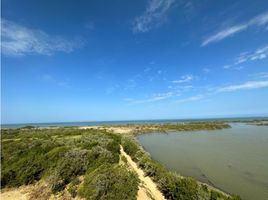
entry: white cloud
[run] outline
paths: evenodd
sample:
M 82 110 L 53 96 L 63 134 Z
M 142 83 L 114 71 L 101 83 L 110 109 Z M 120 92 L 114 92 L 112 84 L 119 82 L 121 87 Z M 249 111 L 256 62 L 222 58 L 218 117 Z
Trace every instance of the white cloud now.
M 2 38 L 1 47 L 2 53 L 7 56 L 19 56 L 35 54 L 47 55 L 51 55 L 57 52 L 64 52 L 68 53 L 73 51 L 74 49 L 82 46 L 83 42 L 80 40 L 71 41 L 55 36 L 51 36 L 44 32 L 40 30 L 31 29 L 15 23 L 4 19 L 1 19 L 1 40 Z
M 172 92 L 168 92 L 164 93 L 160 93 L 154 94 L 150 97 L 146 99 L 137 100 L 130 98 L 123 99 L 126 101 L 130 103 L 131 104 L 137 104 L 146 103 L 155 102 L 167 99 L 172 97 L 173 95 L 174 97 L 174 93 Z
M 211 71 L 211 69 L 209 68 L 203 68 L 203 72 L 206 73 L 210 73 Z
M 125 85 L 124 84 L 124 89 L 127 90 L 131 90 L 137 87 L 137 81 L 134 79 L 128 79 Z
M 253 89 L 264 88 L 268 87 L 268 81 L 251 81 L 241 84 L 235 85 L 231 85 L 224 87 L 219 88 L 217 91 L 218 92 L 232 92 L 240 90 L 244 90 Z
M 144 72 L 148 72 L 151 71 L 151 67 L 146 67 L 144 70 Z
M 148 6 L 147 7 L 145 11 L 142 15 L 135 18 L 133 25 L 133 31 L 136 32 L 146 32 L 157 26 L 158 26 L 164 22 L 166 14 L 175 2 L 175 0 L 149 0 Z
M 227 64 L 229 65 L 224 65 L 223 68 L 225 69 L 229 69 L 233 66 L 231 65 Z
M 246 62 L 251 61 L 261 60 L 267 58 L 268 54 L 268 45 L 265 46 L 260 48 L 252 52 L 245 52 L 241 53 L 237 58 L 236 57 L 233 64 L 229 64 L 222 67 L 225 69 L 241 69 L 241 66 L 239 67 L 236 66 Z
M 268 78 L 268 72 L 258 72 L 260 73 L 250 74 L 249 76 L 260 79 L 267 78 Z
M 268 45 L 265 46 L 256 50 L 255 52 L 251 53 L 245 53 L 241 55 L 236 59 L 236 63 L 234 64 L 239 64 L 250 60 L 252 61 L 257 60 L 261 60 L 267 57 L 268 49 Z
M 232 36 L 237 33 L 243 31 L 247 29 L 251 26 L 266 26 L 264 25 L 268 24 L 268 12 L 261 14 L 250 20 L 245 23 L 240 24 L 229 27 L 226 28 L 206 38 L 205 39 L 202 43 L 201 46 L 205 46 L 211 43 L 216 42 L 217 42 L 226 38 Z
M 205 46 L 212 42 L 216 42 L 221 40 L 227 37 L 234 35 L 234 34 L 243 30 L 247 28 L 247 25 L 236 25 L 238 26 L 234 26 L 223 30 L 211 36 L 210 36 L 204 40 L 201 46 Z
M 248 25 L 257 25 L 261 26 L 262 25 L 266 25 L 268 22 L 268 12 L 261 14 L 249 21 Z
M 196 101 L 200 100 L 204 98 L 204 95 L 197 95 L 195 96 L 190 97 L 183 99 L 181 99 L 175 102 L 179 103 L 182 103 L 187 102 Z
M 56 85 L 57 86 L 67 88 L 71 88 L 71 87 L 68 81 L 66 80 L 59 80 L 57 79 L 53 76 L 49 74 L 42 74 L 44 75 L 40 76 L 40 80 L 47 83 Z
M 192 81 L 194 78 L 194 76 L 190 74 L 182 76 L 181 75 L 181 79 L 177 80 L 173 80 L 172 83 L 184 83 Z
M 113 84 L 115 85 L 112 85 L 107 88 L 106 87 L 105 93 L 107 94 L 111 94 L 115 91 L 121 87 L 117 84 Z

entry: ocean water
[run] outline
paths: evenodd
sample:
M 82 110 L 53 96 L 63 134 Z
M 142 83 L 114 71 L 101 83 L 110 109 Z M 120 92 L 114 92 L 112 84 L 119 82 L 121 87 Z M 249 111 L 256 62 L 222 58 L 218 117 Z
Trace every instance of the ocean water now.
M 191 121 L 189 120 L 132 120 L 130 121 L 105 121 L 79 122 L 60 122 L 42 123 L 30 123 L 12 124 L 2 124 L 1 127 L 4 128 L 18 128 L 30 125 L 38 127 L 49 127 L 53 126 L 60 127 L 81 126 L 87 126 L 106 125 L 118 125 L 135 124 L 139 124 L 158 123 L 174 123 L 178 122 Z
M 246 200 L 264 200 L 268 199 L 268 126 L 257 126 L 233 123 L 232 128 L 228 129 L 207 131 L 179 132 L 164 134 L 159 133 L 151 134 L 146 134 L 138 136 L 138 140 L 143 147 L 150 153 L 153 158 L 163 164 L 168 168 L 184 176 L 189 176 L 203 182 L 207 183 L 231 194 L 237 194 Z

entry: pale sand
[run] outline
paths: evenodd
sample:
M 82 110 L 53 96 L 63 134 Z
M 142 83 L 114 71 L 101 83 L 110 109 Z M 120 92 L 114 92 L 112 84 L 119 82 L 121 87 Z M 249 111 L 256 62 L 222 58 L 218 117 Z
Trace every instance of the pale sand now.
M 51 194 L 50 189 L 51 188 L 43 188 L 39 189 L 37 188 L 39 184 L 38 182 L 36 185 L 20 186 L 22 187 L 16 188 L 11 188 L 7 190 L 1 191 L 0 198 L 0 200 L 36 200 L 34 199 L 43 200 L 84 200 L 84 198 L 77 197 L 73 198 L 70 195 L 65 189 L 62 195 L 55 195 Z M 34 191 L 37 194 L 33 195 Z M 38 189 L 37 190 L 37 191 L 34 190 Z
M 124 151 L 122 146 L 120 144 L 120 153 L 125 157 L 126 157 L 128 163 L 133 170 L 137 173 L 139 178 L 141 182 L 138 193 L 137 198 L 137 200 L 149 200 L 153 199 L 158 200 L 165 200 L 165 199 L 163 195 L 159 190 L 156 185 L 149 176 L 145 176 L 145 174 L 137 165 L 125 151 Z
M 79 129 L 94 129 L 105 130 L 110 131 L 116 133 L 123 134 L 127 134 L 131 133 L 134 129 L 130 127 L 112 127 L 96 126 L 81 126 L 83 127 L 79 127 Z
M 3 200 L 28 200 L 29 198 L 29 194 L 32 188 L 32 186 L 30 185 L 28 186 L 22 186 L 18 188 L 6 189 L 2 191 L 1 190 L 0 199 Z
M 14 191 L 9 191 L 2 193 L 1 194 L 0 199 L 3 200 L 26 200 L 28 199 L 27 194 L 23 194 L 21 191 L 17 190 L 12 190 Z
M 64 191 L 63 192 L 56 195 L 52 194 L 50 185 L 47 180 L 42 180 L 33 184 L 25 186 L 21 186 L 17 188 L 8 188 L 1 190 L 0 200 L 5 200 L 83 200 L 83 198 L 78 197 L 72 198 L 70 194 L 67 190 L 68 190 L 69 185 L 68 184 Z M 79 180 L 81 181 L 80 185 L 83 183 L 84 177 L 80 175 Z

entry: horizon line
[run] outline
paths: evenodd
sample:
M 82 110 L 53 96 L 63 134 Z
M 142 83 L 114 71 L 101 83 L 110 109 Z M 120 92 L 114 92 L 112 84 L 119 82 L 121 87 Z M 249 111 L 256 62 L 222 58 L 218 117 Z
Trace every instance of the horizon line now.
M 85 123 L 89 122 L 89 123 L 108 122 L 119 122 L 144 121 L 170 121 L 175 120 L 173 121 L 179 120 L 181 121 L 186 120 L 184 121 L 191 120 L 201 120 L 218 119 L 216 120 L 223 119 L 236 119 L 241 118 L 239 119 L 256 118 L 268 118 L 268 114 L 266 114 L 262 116 L 236 116 L 230 117 L 232 116 L 226 117 L 207 117 L 201 118 L 203 117 L 189 118 L 175 118 L 149 119 L 139 119 L 121 120 L 98 120 L 92 121 L 94 120 L 84 121 L 72 121 L 46 122 L 27 122 L 9 123 L 0 123 L 0 126 L 6 125 L 10 125 L 27 124 L 53 124 L 76 123 Z

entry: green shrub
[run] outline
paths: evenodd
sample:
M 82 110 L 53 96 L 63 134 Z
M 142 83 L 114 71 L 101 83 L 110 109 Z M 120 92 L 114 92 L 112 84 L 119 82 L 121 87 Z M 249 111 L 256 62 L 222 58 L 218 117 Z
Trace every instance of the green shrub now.
M 10 169 L 4 169 L 3 171 L 2 169 L 1 176 L 1 187 L 10 186 L 14 187 L 19 185 L 16 181 L 16 172 L 14 170 Z
M 78 184 L 79 186 L 80 182 L 78 178 L 75 178 L 70 184 L 68 188 L 68 192 L 71 194 L 72 198 L 75 198 L 77 194 Z
M 44 170 L 45 160 L 43 156 L 37 156 L 33 154 L 31 154 L 17 162 L 15 169 L 17 173 L 17 175 L 16 177 L 20 185 L 25 184 L 30 184 L 34 182 L 36 180 L 40 180 L 43 172 Z
M 114 200 L 122 199 L 127 200 L 136 200 L 136 196 L 138 189 L 139 180 L 137 175 L 123 167 L 116 164 L 115 165 L 105 164 L 94 170 L 88 173 L 85 178 L 82 188 L 79 189 L 78 194 L 83 197 L 87 199 Z
M 19 186 L 24 184 L 28 184 L 32 183 L 37 180 L 40 180 L 46 167 L 46 160 L 44 154 L 52 148 L 53 148 L 53 144 L 48 144 L 44 141 L 34 140 L 30 142 L 26 140 L 21 141 L 13 142 L 6 146 L 5 144 L 2 150 L 1 155 L 3 158 L 2 168 L 4 172 L 2 178 L 3 182 L 2 186 Z
M 201 186 L 203 191 L 208 192 L 208 188 L 207 185 L 203 184 Z
M 216 200 L 222 196 L 220 193 L 213 190 L 211 192 L 210 200 Z
M 166 198 L 171 200 L 176 199 L 188 200 L 193 199 L 212 199 L 219 198 L 225 200 L 240 200 L 239 196 L 228 197 L 213 191 L 212 192 L 192 179 L 188 178 L 183 179 L 176 174 L 170 172 L 163 166 L 157 162 L 151 159 L 150 155 L 143 150 L 132 138 L 123 138 L 119 135 L 109 133 L 105 131 L 95 130 L 83 130 L 72 128 L 59 128 L 55 129 L 3 129 L 1 134 L 2 138 L 1 155 L 1 187 L 19 186 L 23 184 L 29 184 L 44 178 L 49 178 L 48 186 L 55 193 L 61 191 L 68 185 L 67 189 L 74 198 L 78 194 L 87 199 L 136 199 L 139 181 L 137 175 L 118 165 L 120 154 L 120 144 L 122 143 L 124 149 L 132 158 L 145 172 L 149 176 L 155 181 Z M 185 125 L 165 126 L 172 129 L 206 129 L 219 128 L 225 124 L 216 125 L 212 123 L 204 125 L 196 123 L 196 124 Z M 78 176 L 86 174 L 85 180 L 81 188 L 77 191 L 79 183 Z M 154 126 L 162 130 L 163 127 Z M 126 160 L 123 156 L 122 160 Z
M 84 174 L 87 169 L 88 165 L 88 150 L 69 150 L 64 156 L 58 163 L 55 170 L 54 178 L 52 186 L 52 192 L 55 193 L 60 191 L 64 189 L 66 185 L 79 175 Z
M 126 157 L 122 155 L 121 158 L 121 160 L 124 162 L 122 163 L 127 163 L 128 162 Z
M 122 144 L 124 148 L 124 151 L 131 156 L 134 160 L 136 159 L 135 155 L 140 149 L 136 143 L 135 142 L 135 141 L 129 138 L 126 138 L 122 139 Z

